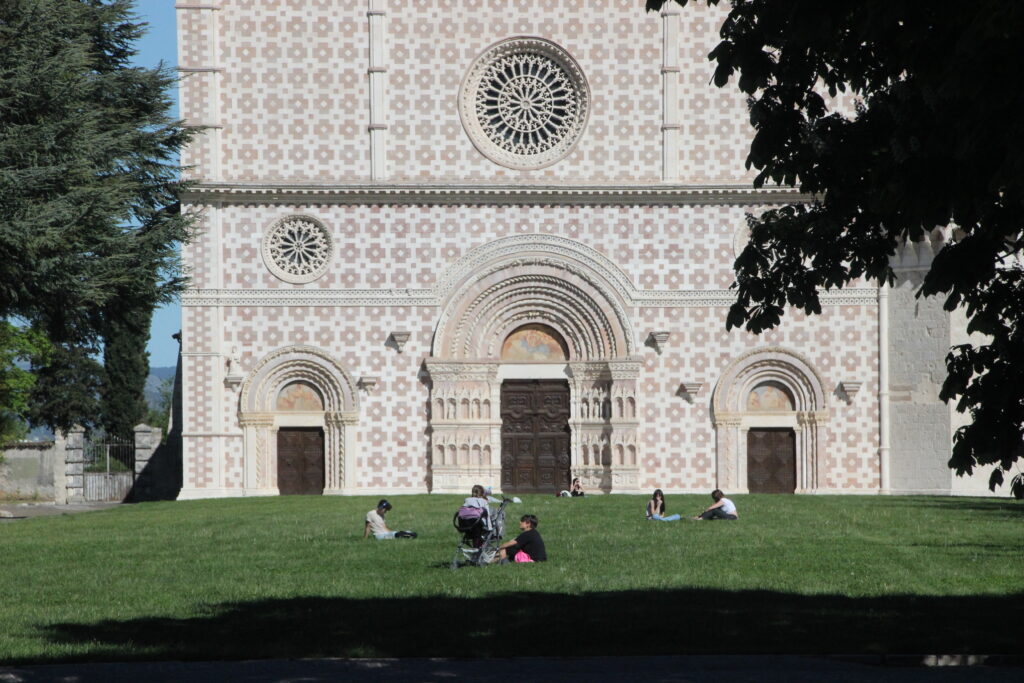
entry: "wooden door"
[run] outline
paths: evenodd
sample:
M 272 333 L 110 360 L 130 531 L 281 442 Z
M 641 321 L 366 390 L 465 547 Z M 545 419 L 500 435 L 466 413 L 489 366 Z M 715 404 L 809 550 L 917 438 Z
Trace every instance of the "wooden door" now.
M 752 493 L 794 493 L 796 480 L 795 465 L 795 432 L 791 429 L 749 429 L 747 441 L 747 468 L 748 490 Z
M 278 465 L 278 487 L 281 495 L 322 495 L 324 488 L 324 434 L 320 428 L 281 428 L 278 432 L 277 443 Z
M 502 384 L 501 403 L 502 431 L 502 491 L 520 493 L 551 492 L 570 488 L 570 431 L 568 423 L 570 412 L 568 382 L 555 380 L 507 380 Z

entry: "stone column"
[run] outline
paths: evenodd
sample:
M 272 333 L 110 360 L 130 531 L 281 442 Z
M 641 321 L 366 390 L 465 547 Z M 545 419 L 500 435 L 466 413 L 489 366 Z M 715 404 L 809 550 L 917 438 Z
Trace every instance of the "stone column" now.
M 368 69 L 370 102 L 369 117 L 371 180 L 382 180 L 388 177 L 386 137 L 387 133 L 386 80 L 388 58 L 385 29 L 385 0 L 369 0 L 368 6 L 369 36 L 369 60 Z
M 267 413 L 241 413 L 238 418 L 243 431 L 244 443 L 243 447 L 244 459 L 243 467 L 244 477 L 244 496 L 267 495 L 278 495 L 276 484 L 272 486 L 270 482 L 277 478 L 271 476 L 270 440 L 272 428 L 274 424 L 274 415 Z
M 746 492 L 746 481 L 740 486 L 739 466 L 740 454 L 741 418 L 736 415 L 721 414 L 716 416 L 714 424 L 716 441 L 716 488 L 734 492 Z
M 662 159 L 662 180 L 666 182 L 678 181 L 679 177 L 679 143 L 681 125 L 679 108 L 679 85 L 680 73 L 679 58 L 680 8 L 674 3 L 666 3 L 661 13 L 663 20 L 663 39 L 662 87 L 663 103 L 662 144 L 663 148 Z
M 65 449 L 65 491 L 64 502 L 68 504 L 85 502 L 84 491 L 84 473 L 85 457 L 84 453 L 85 431 L 81 426 L 76 425 L 68 432 Z

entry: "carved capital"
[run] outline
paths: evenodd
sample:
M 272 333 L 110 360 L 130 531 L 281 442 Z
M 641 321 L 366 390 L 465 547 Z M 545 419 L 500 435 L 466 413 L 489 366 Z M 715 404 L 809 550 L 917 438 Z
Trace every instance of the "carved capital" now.
M 239 413 L 239 424 L 243 427 L 251 426 L 252 427 L 271 427 L 274 423 L 274 414 L 270 413 L 259 413 L 252 412 L 248 413 Z
M 426 360 L 426 367 L 432 381 L 436 383 L 441 382 L 452 382 L 479 381 L 490 382 L 496 380 L 499 368 L 499 363 L 475 362 L 463 362 L 440 361 L 430 359 Z
M 326 412 L 324 415 L 325 423 L 329 426 L 334 426 L 353 425 L 358 423 L 358 413 L 353 411 L 354 412 Z

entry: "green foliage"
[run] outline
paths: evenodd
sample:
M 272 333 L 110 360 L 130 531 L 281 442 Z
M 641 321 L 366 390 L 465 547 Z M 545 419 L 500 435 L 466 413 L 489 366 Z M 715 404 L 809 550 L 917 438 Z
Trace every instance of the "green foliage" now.
M 65 388 L 68 370 L 85 370 L 85 354 L 98 352 L 104 340 L 118 346 L 120 327 L 110 324 L 110 311 L 147 313 L 177 295 L 184 285 L 175 245 L 189 238 L 192 221 L 180 214 L 177 154 L 192 132 L 168 116 L 175 77 L 168 67 L 142 68 L 131 66 L 135 42 L 144 31 L 128 0 L 5 0 L 0 8 L 0 186 L 0 319 L 18 317 L 42 332 L 62 350 L 64 363 L 36 385 L 47 407 L 35 408 L 36 417 L 46 424 L 65 424 L 70 413 L 84 411 L 87 402 L 73 396 L 74 410 L 63 409 L 64 396 L 45 392 Z M 119 389 L 137 382 L 127 379 L 126 360 L 120 358 L 112 372 Z M 82 418 L 95 423 L 95 405 Z
M 17 327 L 6 321 L 0 321 L 0 447 L 24 437 L 27 432 L 27 421 L 30 396 L 36 382 L 35 376 L 27 368 L 33 363 L 38 364 L 46 361 L 51 350 L 51 346 L 44 336 L 36 330 Z M 0 463 L 3 457 L 0 453 Z
M 152 311 L 144 308 L 108 310 L 105 323 L 104 367 L 105 379 L 101 393 L 101 406 L 103 426 L 106 433 L 122 438 L 133 438 L 134 427 L 145 420 L 147 408 L 144 392 L 149 370 L 149 355 L 146 349 Z
M 758 333 L 777 325 L 789 305 L 813 314 L 821 311 L 818 293 L 864 277 L 891 284 L 890 258 L 901 242 L 921 239 L 938 226 L 955 227 L 954 238 L 936 255 L 918 296 L 944 295 L 946 309 L 965 308 L 971 330 L 985 335 L 985 340 L 953 348 L 947 359 L 948 376 L 940 397 L 972 417 L 956 434 L 950 464 L 960 475 L 980 464 L 999 465 L 990 483 L 993 489 L 1024 452 L 1024 138 L 1020 114 L 1024 100 L 1020 82 L 1019 36 L 1024 29 L 1024 3 L 994 0 L 960 3 L 907 0 L 733 0 L 710 58 L 715 64 L 714 83 L 721 88 L 733 79 L 748 99 L 754 135 L 746 165 L 757 170 L 755 187 L 770 183 L 795 186 L 816 198 L 809 203 L 773 209 L 751 219 L 751 241 L 735 263 L 737 296 L 726 324 Z M 852 94 L 860 103 L 849 116 L 829 110 L 829 96 Z M 664 0 L 648 0 L 647 9 L 660 9 Z M 1024 480 L 1011 488 L 1024 496 Z
M 363 517 L 377 497 L 292 497 L 136 504 L 108 511 L 1 524 L 0 537 L 5 559 L 0 579 L 0 664 L 36 661 L 213 660 L 369 656 L 522 656 L 523 634 L 530 634 L 530 655 L 640 655 L 742 652 L 878 654 L 916 652 L 1017 653 L 1024 606 L 1022 503 L 1004 500 L 846 496 L 733 496 L 743 517 L 737 522 L 647 522 L 643 517 L 644 496 L 609 496 L 569 499 L 530 495 L 509 510 L 512 520 L 527 512 L 537 514 L 551 561 L 531 566 L 447 569 L 458 538 L 450 521 L 463 496 L 397 496 L 387 521 L 395 529 L 415 529 L 421 536 L 411 541 L 362 540 Z M 708 495 L 668 496 L 669 511 L 694 514 L 709 504 Z
M 28 413 L 31 424 L 45 425 L 56 431 L 65 432 L 77 424 L 89 430 L 97 426 L 97 417 L 100 413 L 98 398 L 103 379 L 103 367 L 92 357 L 90 349 L 71 345 L 62 344 L 52 347 L 47 364 L 33 367 L 36 383 L 32 391 Z

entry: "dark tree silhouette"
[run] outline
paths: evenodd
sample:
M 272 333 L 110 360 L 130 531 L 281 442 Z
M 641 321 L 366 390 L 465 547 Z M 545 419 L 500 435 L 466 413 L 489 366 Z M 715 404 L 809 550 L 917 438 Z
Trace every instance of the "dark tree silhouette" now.
M 796 185 L 814 201 L 781 207 L 750 218 L 751 241 L 735 262 L 737 297 L 726 324 L 758 333 L 779 323 L 787 305 L 812 313 L 820 313 L 819 290 L 841 287 L 860 277 L 892 283 L 891 257 L 902 242 L 919 240 L 937 227 L 951 228 L 953 237 L 936 255 L 917 296 L 944 295 L 946 310 L 965 309 L 969 330 L 982 340 L 953 347 L 946 359 L 947 375 L 940 397 L 972 417 L 954 436 L 950 466 L 963 475 L 978 465 L 996 464 L 989 486 L 994 490 L 1024 454 L 1024 136 L 1021 34 L 1024 29 L 1024 3 L 988 0 L 965 3 L 886 0 L 733 0 L 720 32 L 721 41 L 708 56 L 714 65 L 714 85 L 724 87 L 732 80 L 748 96 L 753 138 L 746 164 L 758 171 L 754 184 Z M 858 98 L 858 108 L 848 115 L 829 110 L 828 96 L 846 92 Z M 1010 487 L 1015 496 L 1024 497 L 1024 475 L 1017 473 Z M 648 10 L 660 10 L 665 0 L 647 0 Z

